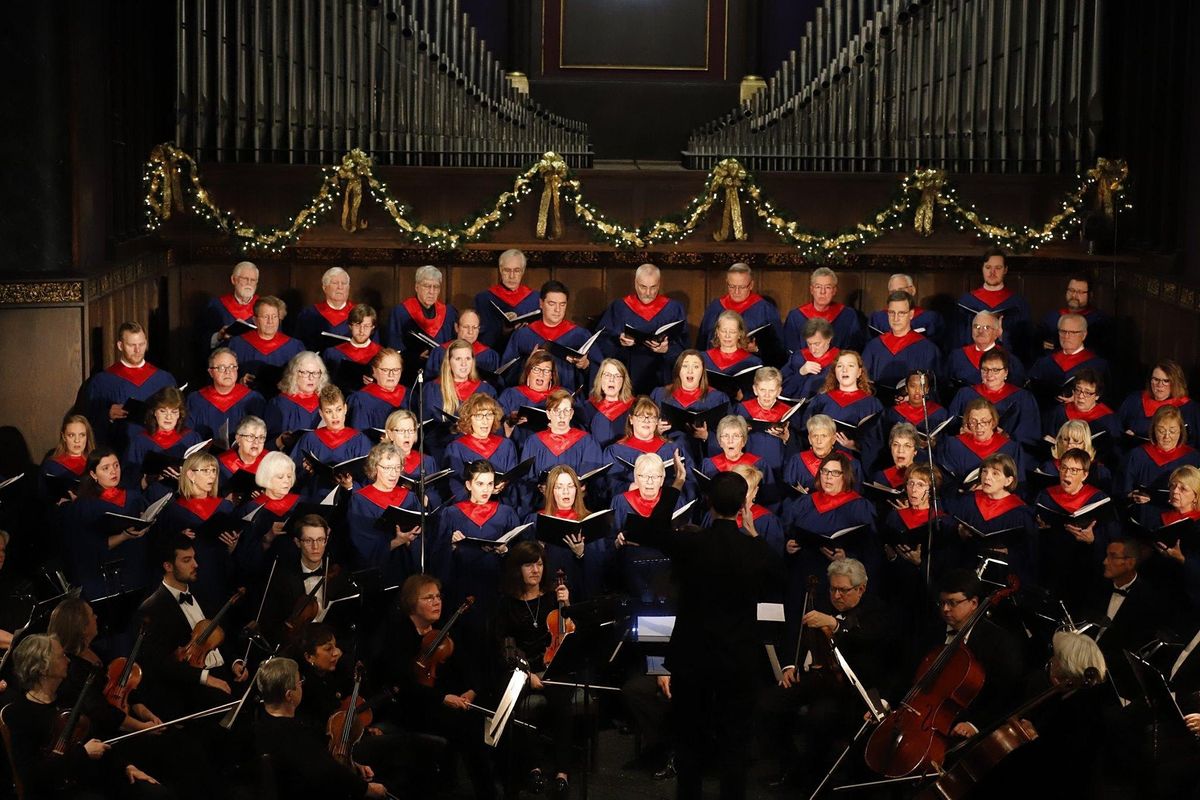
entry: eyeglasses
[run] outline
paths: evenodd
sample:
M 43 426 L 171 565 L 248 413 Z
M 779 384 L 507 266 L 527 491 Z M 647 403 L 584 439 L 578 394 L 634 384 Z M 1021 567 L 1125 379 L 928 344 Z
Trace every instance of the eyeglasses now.
M 547 412 L 549 415 L 560 416 L 568 416 L 573 413 L 573 408 L 568 406 L 564 407 L 551 409 Z
M 839 470 L 836 471 L 827 469 L 828 468 L 823 468 L 819 470 L 819 474 L 828 477 L 843 477 L 843 471 Z
M 652 421 L 657 422 L 660 417 L 656 415 L 650 414 L 636 414 L 638 415 L 633 415 L 633 419 L 644 421 Z
M 402 368 L 387 368 L 379 367 L 375 369 L 377 369 L 381 374 L 389 376 L 393 376 L 398 375 L 402 372 Z
M 237 363 L 232 365 L 218 365 L 210 366 L 208 370 L 223 374 L 237 372 L 238 368 Z
M 1081 467 L 1076 467 L 1060 466 L 1060 473 L 1064 475 L 1075 475 L 1084 474 L 1087 470 Z
M 316 379 L 322 375 L 322 371 L 306 370 L 296 371 L 298 376 Z
M 323 545 L 328 541 L 328 537 L 324 536 L 319 538 L 314 538 L 304 537 L 299 540 L 302 545 L 308 547 L 315 547 Z
M 265 443 L 267 437 L 264 435 L 237 434 L 235 437 L 251 443 Z
M 1075 330 L 1058 328 L 1058 334 L 1080 335 L 1085 332 L 1082 330 Z
M 548 375 L 552 374 L 552 369 L 548 367 L 534 367 L 530 369 L 530 374 Z
M 600 374 L 602 378 L 613 380 L 620 379 L 624 378 L 622 374 L 618 372 L 601 372 Z
M 392 465 L 378 464 L 376 468 L 379 471 L 394 473 L 402 472 L 403 468 L 402 464 Z
M 190 471 L 208 475 L 215 475 L 218 471 L 216 467 L 201 467 L 199 468 L 195 468 Z
M 969 599 L 942 599 L 934 602 L 937 607 L 944 608 L 955 609 L 960 605 L 969 601 Z
M 981 367 L 981 373 L 986 374 L 998 374 L 1007 371 L 1005 367 Z
M 1097 392 L 1094 390 L 1089 390 L 1076 387 L 1074 393 L 1082 397 L 1093 397 L 1097 395 Z
M 888 310 L 886 313 L 889 318 L 898 318 L 908 316 L 913 312 L 910 310 L 896 311 Z
M 846 595 L 861 588 L 860 586 L 840 587 L 830 586 L 829 591 L 831 595 Z
M 1151 377 L 1150 382 L 1154 384 L 1161 385 L 1167 385 L 1171 382 L 1169 378 L 1163 378 Z
M 416 432 L 415 428 L 391 428 L 386 432 L 401 435 L 414 435 Z
M 490 411 L 482 411 L 476 412 L 471 415 L 472 419 L 477 418 L 481 419 L 494 418 L 496 412 L 488 410 Z
M 972 329 L 976 331 L 987 331 L 994 330 L 997 328 L 991 325 L 977 324 L 973 324 Z

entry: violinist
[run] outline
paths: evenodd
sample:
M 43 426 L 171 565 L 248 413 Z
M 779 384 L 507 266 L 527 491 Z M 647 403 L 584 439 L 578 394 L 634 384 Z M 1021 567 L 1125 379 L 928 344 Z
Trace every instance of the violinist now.
M 279 560 L 259 623 L 264 636 L 271 644 L 297 642 L 305 622 L 323 622 L 331 600 L 351 594 L 347 577 L 342 569 L 328 560 L 328 548 L 331 532 L 330 524 L 318 514 L 307 514 L 293 524 L 292 540 L 299 554 L 297 559 Z
M 482 739 L 482 718 L 470 707 L 476 700 L 481 677 L 474 672 L 479 660 L 476 644 L 468 626 L 457 626 L 446 633 L 453 640 L 453 651 L 448 659 L 437 664 L 431 681 L 421 682 L 413 665 L 421 656 L 424 637 L 436 631 L 435 627 L 442 618 L 442 584 L 436 577 L 417 573 L 406 578 L 386 627 L 386 639 L 377 647 L 382 673 L 380 679 L 399 689 L 390 718 L 391 723 L 416 734 L 428 734 L 444 738 L 449 744 L 449 752 L 457 753 L 463 760 L 477 800 L 495 797 L 495 790 L 489 757 Z
M 296 662 L 289 658 L 275 658 L 263 664 L 256 677 L 256 684 L 263 699 L 265 711 L 254 723 L 255 743 L 259 753 L 270 756 L 279 797 L 319 797 L 328 800 L 346 800 L 362 798 L 384 798 L 389 796 L 385 785 L 373 781 L 374 773 L 369 767 L 355 764 L 348 767 L 336 761 L 318 734 L 294 718 L 304 695 L 303 682 Z
M 762 749 L 777 760 L 780 776 L 769 783 L 772 788 L 811 789 L 810 779 L 824 772 L 836 752 L 853 733 L 862 701 L 831 657 L 827 639 L 834 637 L 840 651 L 865 687 L 882 689 L 889 674 L 887 655 L 896 636 L 891 612 L 875 594 L 868 594 L 867 572 L 859 560 L 842 558 L 830 563 L 827 569 L 828 597 L 816 599 L 815 607 L 807 611 L 790 630 L 779 659 L 789 661 L 777 685 L 769 688 L 759 697 L 759 732 Z M 793 736 L 800 719 L 799 729 L 807 759 L 800 758 Z
M 124 798 L 168 798 L 174 796 L 147 773 L 122 759 L 100 740 L 86 734 L 65 740 L 62 756 L 50 753 L 60 739 L 60 712 L 71 708 L 77 698 L 59 696 L 59 688 L 68 675 L 69 661 L 57 638 L 47 634 L 33 634 L 23 639 L 14 653 L 15 675 L 23 691 L 3 710 L 3 718 L 11 736 L 12 765 L 25 797 L 40 800 L 59 800 L 112 796 Z
M 161 545 L 162 584 L 139 606 L 138 617 L 146 622 L 146 638 L 143 646 L 146 699 L 160 714 L 168 714 L 172 718 L 223 702 L 232 692 L 230 681 L 243 682 L 249 677 L 244 664 L 240 659 L 229 664 L 219 649 L 211 649 L 204 655 L 204 668 L 193 667 L 177 657 L 177 650 L 189 644 L 198 625 L 209 618 L 191 590 L 200 569 L 192 541 L 183 534 L 165 538 Z

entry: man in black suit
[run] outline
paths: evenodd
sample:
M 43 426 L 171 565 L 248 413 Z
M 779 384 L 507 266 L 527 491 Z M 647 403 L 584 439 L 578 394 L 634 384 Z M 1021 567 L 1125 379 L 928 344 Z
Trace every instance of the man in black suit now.
M 740 511 L 750 518 L 745 478 L 733 472 L 723 472 L 711 481 L 709 495 L 713 522 L 707 529 L 657 532 L 647 544 L 658 547 L 670 557 L 678 587 L 678 610 L 665 664 L 672 675 L 665 689 L 671 699 L 677 731 L 676 760 L 678 798 L 699 798 L 709 737 L 715 733 L 720 760 L 721 798 L 744 798 L 754 702 L 765 667 L 763 646 L 756 632 L 757 601 L 777 590 L 783 579 L 783 563 L 753 531 L 742 532 L 736 523 Z M 685 473 L 677 454 L 675 492 L 680 489 Z
M 1157 631 L 1169 628 L 1172 620 L 1168 605 L 1155 586 L 1138 573 L 1138 567 L 1145 555 L 1145 549 L 1137 539 L 1115 539 L 1107 546 L 1103 566 L 1104 582 L 1093 598 L 1090 617 L 1104 626 L 1096 638 L 1108 664 L 1117 692 L 1129 700 L 1139 692 L 1122 651 L 1136 652 L 1154 639 Z
M 140 660 L 144 675 L 142 689 L 148 704 L 166 719 L 225 702 L 231 694 L 230 679 L 239 683 L 247 680 L 248 674 L 241 660 L 229 663 L 218 648 L 208 652 L 203 669 L 194 667 L 176 658 L 175 652 L 190 641 L 195 625 L 208 617 L 190 591 L 190 585 L 196 581 L 199 567 L 191 539 L 180 533 L 164 541 L 162 554 L 163 582 L 141 605 L 137 617 L 146 623 L 146 635 Z
M 352 593 L 348 576 L 335 565 L 326 561 L 331 529 L 329 523 L 319 514 L 306 514 L 293 525 L 293 540 L 299 552 L 298 559 L 280 562 L 268 591 L 259 624 L 265 638 L 271 643 L 298 643 L 300 631 L 290 632 L 285 624 L 297 609 L 300 601 L 310 595 L 317 601 L 317 616 L 311 621 L 320 622 L 325 621 L 330 602 Z M 349 649 L 349 631 L 335 626 L 339 639 Z

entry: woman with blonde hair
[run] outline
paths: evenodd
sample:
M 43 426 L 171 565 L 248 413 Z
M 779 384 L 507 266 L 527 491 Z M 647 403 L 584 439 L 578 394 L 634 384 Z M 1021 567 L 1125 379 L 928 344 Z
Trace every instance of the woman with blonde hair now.
M 218 496 L 219 465 L 217 458 L 203 450 L 187 458 L 180 468 L 178 496 L 163 512 L 154 534 L 155 542 L 161 537 L 182 533 L 193 540 L 198 563 L 203 565 L 193 589 L 205 607 L 221 605 L 233 591 L 234 573 L 233 554 L 239 543 L 241 535 L 241 521 L 234 513 L 234 507 L 231 502 Z
M 624 364 L 617 359 L 607 358 L 600 363 L 588 400 L 581 406 L 584 424 L 601 447 L 605 448 L 621 437 L 634 399 L 630 374 Z

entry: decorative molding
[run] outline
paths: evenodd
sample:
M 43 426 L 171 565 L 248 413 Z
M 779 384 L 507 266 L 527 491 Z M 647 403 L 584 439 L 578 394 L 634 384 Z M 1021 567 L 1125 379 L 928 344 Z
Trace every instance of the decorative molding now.
M 0 283 L 0 305 L 50 305 L 74 303 L 82 303 L 84 295 L 84 282 L 80 280 L 68 280 L 66 281 L 20 281 L 8 283 Z

